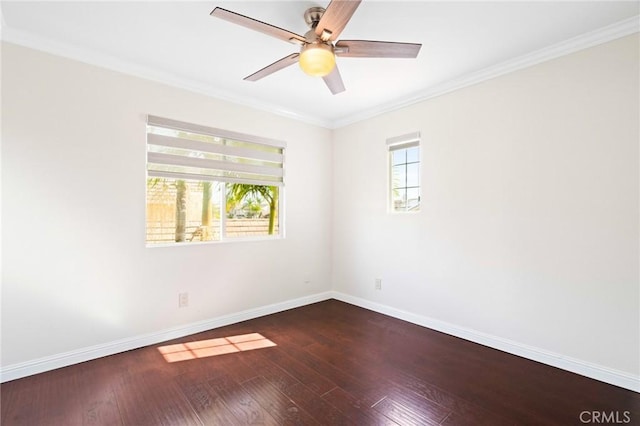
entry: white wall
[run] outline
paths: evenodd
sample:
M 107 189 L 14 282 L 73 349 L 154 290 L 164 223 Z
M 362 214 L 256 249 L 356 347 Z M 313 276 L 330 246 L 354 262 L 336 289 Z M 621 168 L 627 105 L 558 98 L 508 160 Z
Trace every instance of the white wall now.
M 633 375 L 640 374 L 639 203 L 639 46 L 636 34 L 445 95 L 334 131 L 334 177 L 333 284 L 338 292 L 459 327 Z M 391 215 L 386 213 L 387 167 L 385 139 L 414 131 L 422 132 L 422 211 L 412 215 Z M 383 291 L 374 290 L 375 277 L 383 278 Z
M 346 295 L 636 376 L 640 373 L 639 207 L 638 40 L 637 34 L 333 131 L 9 44 L 2 44 L 2 368 L 46 357 L 331 290 Z M 287 141 L 286 240 L 147 249 L 144 244 L 145 117 L 148 113 Z M 415 215 L 389 215 L 386 211 L 387 168 L 385 138 L 419 130 L 423 137 L 423 209 Z M 190 292 L 190 308 L 177 309 L 177 293 Z M 375 277 L 383 278 L 383 291 L 374 291 Z
M 277 116 L 10 44 L 2 44 L 2 367 L 123 339 L 330 290 L 331 160 L 331 131 Z M 163 248 L 145 248 L 145 114 L 150 114 L 287 141 L 286 239 L 245 243 L 214 244 Z M 190 307 L 178 309 L 178 292 L 189 291 Z

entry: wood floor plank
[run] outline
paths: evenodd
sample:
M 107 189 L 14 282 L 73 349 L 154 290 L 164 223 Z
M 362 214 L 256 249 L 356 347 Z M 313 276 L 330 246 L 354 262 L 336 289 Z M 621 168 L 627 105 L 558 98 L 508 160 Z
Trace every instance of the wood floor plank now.
M 146 370 L 140 373 L 132 373 L 124 377 L 121 383 L 115 389 L 118 405 L 124 424 L 140 426 L 147 425 L 204 425 L 182 392 L 169 375 L 164 374 L 160 371 Z
M 269 360 L 269 355 L 274 351 L 270 350 L 255 354 L 251 354 L 253 359 L 245 359 L 244 362 L 262 374 L 269 382 L 274 387 L 291 400 L 303 410 L 309 413 L 319 424 L 350 424 L 350 421 L 332 405 L 323 401 L 319 394 L 298 380 L 288 373 L 288 363 L 276 364 Z
M 249 381 L 243 383 L 242 387 L 281 425 L 319 425 L 320 423 L 314 420 L 305 410 L 300 407 L 292 400 L 278 390 L 277 386 L 272 384 L 266 379 L 262 377 L 257 377 Z
M 245 357 L 243 357 L 242 362 L 248 369 L 251 369 L 256 372 L 256 377 L 260 377 L 266 379 L 281 392 L 292 386 L 299 384 L 301 382 L 293 377 L 283 365 L 274 363 L 269 359 L 268 354 L 272 352 L 276 348 L 269 348 L 269 350 L 247 353 Z
M 285 390 L 286 395 L 316 419 L 320 424 L 341 426 L 344 425 L 359 425 L 340 412 L 338 409 L 318 396 L 304 385 L 300 383 Z
M 468 424 L 500 426 L 512 425 L 513 422 L 495 413 L 491 413 L 480 406 L 471 403 L 431 384 L 427 380 L 418 378 L 414 375 L 415 371 L 411 373 L 393 368 L 386 368 L 385 375 L 388 379 L 402 388 L 415 393 L 448 409 L 452 412 L 453 419 L 446 418 L 450 423 L 454 421 L 460 422 L 463 419 L 467 419 Z
M 260 375 L 260 373 L 251 367 L 244 361 L 247 356 L 251 356 L 250 352 L 245 353 L 237 353 L 218 356 L 210 358 L 210 366 L 211 370 L 220 373 L 222 372 L 230 376 L 233 380 L 239 384 L 252 379 Z
M 358 398 L 351 395 L 340 388 L 335 388 L 322 397 L 328 402 L 357 424 L 362 425 L 389 426 L 396 426 L 400 424 L 381 414 L 377 411 L 371 408 L 367 403 L 362 401 Z
M 379 384 L 389 381 L 395 383 L 400 387 L 410 391 L 428 400 L 428 403 L 434 402 L 446 408 L 451 412 L 456 411 L 455 419 L 461 415 L 475 420 L 477 424 L 505 425 L 514 423 L 459 398 L 454 397 L 431 385 L 399 370 L 389 367 L 386 363 L 380 362 L 386 357 L 373 353 L 359 352 L 356 359 L 352 359 L 347 356 L 341 357 L 341 364 L 350 371 L 364 368 L 369 372 L 368 376 Z M 380 346 L 380 352 L 384 351 L 384 345 Z M 318 344 L 307 349 L 317 348 Z
M 426 399 L 414 393 L 398 388 L 389 390 L 387 397 L 372 407 L 386 416 L 401 424 L 422 424 L 439 425 L 451 412 L 451 411 L 432 401 Z
M 315 370 L 301 363 L 293 356 L 289 355 L 287 347 L 281 347 L 265 352 L 264 356 L 277 365 L 286 366 L 287 373 L 294 377 L 318 395 L 322 395 L 327 392 L 336 387 L 336 384 Z
M 244 424 L 239 420 L 233 414 L 224 404 L 223 400 L 215 390 L 207 383 L 198 382 L 196 383 L 183 383 L 181 388 L 197 415 L 205 425 L 235 426 Z
M 401 425 L 408 426 L 424 426 L 428 425 L 437 426 L 440 422 L 436 422 L 429 418 L 422 415 L 414 410 L 388 398 L 385 398 L 374 406 L 374 409 L 389 418 Z
M 12 402 L 5 407 L 3 395 L 3 417 L 2 424 L 13 425 L 56 425 L 65 424 L 88 425 L 121 425 L 122 423 L 114 393 L 108 386 L 103 386 L 103 382 L 98 375 L 88 376 L 82 369 L 70 367 L 56 371 L 42 374 L 45 379 L 28 386 L 19 387 L 16 392 L 11 392 L 11 383 L 8 389 L 2 384 L 2 395 L 12 394 Z
M 361 395 L 372 404 L 386 396 L 386 391 L 382 383 L 372 380 L 368 372 L 360 366 L 357 370 L 341 369 L 330 362 L 334 359 L 334 354 L 327 348 L 316 343 L 307 347 L 303 350 L 291 349 L 291 355 L 303 364 L 321 374 L 341 388 L 354 395 Z M 322 352 L 318 354 L 318 348 L 323 348 Z
M 553 407 L 558 405 L 552 401 L 553 393 L 547 392 L 532 399 L 528 394 L 532 392 L 539 392 L 540 386 L 532 387 L 527 381 L 526 377 L 529 373 L 519 369 L 507 369 L 503 367 L 495 367 L 485 364 L 481 358 L 468 356 L 468 350 L 453 358 L 449 355 L 441 356 L 443 360 L 436 363 L 430 361 L 433 355 L 426 356 L 422 353 L 417 353 L 408 363 L 394 354 L 388 362 L 389 366 L 400 367 L 406 371 L 410 371 L 441 387 L 445 386 L 462 401 L 469 401 L 478 406 L 482 406 L 494 414 L 508 417 L 519 418 L 522 424 L 535 424 L 542 421 L 547 425 L 564 424 L 566 420 L 558 422 L 553 418 L 560 413 L 553 413 Z M 479 347 L 480 352 L 489 352 L 488 348 Z M 419 352 L 420 346 L 414 346 Z M 528 419 L 536 419 L 530 423 Z M 565 409 L 564 414 L 570 415 Z M 512 364 L 518 360 L 511 360 Z M 532 378 L 527 380 L 536 380 Z
M 277 420 L 266 410 L 239 384 L 226 375 L 221 376 L 207 383 L 212 387 L 220 397 L 223 403 L 234 416 L 244 425 L 278 425 Z
M 302 329 L 292 324 L 280 322 L 275 328 L 269 330 L 268 334 L 273 341 L 278 344 L 286 342 L 289 344 L 303 348 L 310 344 L 316 343 L 315 334 L 308 329 L 309 328 Z M 286 317 L 292 317 L 291 321 L 301 321 L 301 318 L 293 318 L 291 314 Z M 307 326 L 312 327 L 311 322 Z
M 326 365 L 330 366 L 332 373 L 341 377 L 341 381 L 338 381 L 338 386 L 353 395 L 358 395 L 362 402 L 370 406 L 387 396 L 389 390 L 393 384 L 377 373 L 378 364 L 370 364 L 358 353 L 347 353 L 339 352 L 330 347 L 316 343 L 305 348 L 305 353 L 308 353 L 315 362 L 323 362 L 326 370 Z
M 318 424 L 327 424 L 346 425 L 352 422 L 331 404 L 324 402 L 318 393 L 295 378 L 288 371 L 289 363 L 276 364 L 271 361 L 269 355 L 275 351 L 272 350 L 251 354 L 251 359 L 245 358 L 244 362 L 263 375 L 269 382 L 271 386 L 279 391 L 312 417 Z

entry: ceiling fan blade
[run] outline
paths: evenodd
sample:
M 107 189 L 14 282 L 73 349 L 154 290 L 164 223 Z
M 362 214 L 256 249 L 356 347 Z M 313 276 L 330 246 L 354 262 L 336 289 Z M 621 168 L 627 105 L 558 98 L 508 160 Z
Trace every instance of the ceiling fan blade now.
M 210 15 L 233 23 L 274 37 L 285 41 L 297 44 L 305 44 L 305 38 L 299 35 L 272 25 L 257 20 L 216 6 L 210 14 Z
M 329 89 L 334 95 L 345 91 L 345 87 L 337 66 L 337 64 L 331 73 L 324 77 L 323 78 L 324 82 L 325 82 Z
M 251 81 L 256 81 L 278 71 L 291 65 L 298 61 L 299 53 L 294 53 L 283 58 L 254 73 L 244 78 L 244 80 Z
M 360 4 L 361 0 L 332 0 L 326 9 L 315 29 L 316 34 L 325 41 L 335 41 L 343 30 Z
M 342 57 L 382 58 L 416 58 L 422 45 L 414 43 L 387 42 L 381 41 L 351 40 L 342 40 L 335 44 L 336 55 Z

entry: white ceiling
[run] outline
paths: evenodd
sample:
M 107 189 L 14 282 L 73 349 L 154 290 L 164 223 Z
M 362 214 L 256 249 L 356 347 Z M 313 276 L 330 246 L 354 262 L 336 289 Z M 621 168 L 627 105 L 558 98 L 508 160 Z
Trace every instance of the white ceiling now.
M 464 84 L 514 69 L 588 45 L 638 30 L 639 1 L 537 2 L 368 1 L 364 0 L 339 38 L 423 43 L 418 59 L 380 59 L 338 58 L 338 63 L 347 91 L 333 96 L 321 79 L 307 76 L 295 65 L 255 82 L 242 81 L 244 77 L 297 50 L 296 46 L 210 16 L 211 9 L 220 6 L 302 35 L 308 30 L 301 15 L 310 6 L 327 6 L 328 2 L 306 1 L 93 2 L 2 2 L 2 39 L 140 76 L 169 83 L 224 99 L 265 109 L 328 127 L 336 127 L 448 90 L 455 85 Z

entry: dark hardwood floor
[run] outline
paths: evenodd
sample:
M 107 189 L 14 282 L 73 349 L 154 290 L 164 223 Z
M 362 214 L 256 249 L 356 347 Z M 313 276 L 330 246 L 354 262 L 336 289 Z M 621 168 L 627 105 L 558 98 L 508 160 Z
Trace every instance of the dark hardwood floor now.
M 578 425 L 587 420 L 594 424 L 593 412 L 618 415 L 617 419 L 627 424 L 640 424 L 640 394 L 629 391 L 472 343 L 334 300 L 330 300 L 186 337 L 178 340 L 131 351 L 5 383 L 1 387 L 1 425 L 288 425 Z M 249 337 L 246 343 L 229 343 L 219 338 L 260 333 L 267 341 Z M 240 350 L 269 341 L 276 345 L 253 350 Z M 167 362 L 165 355 L 169 360 L 193 357 L 187 361 Z

